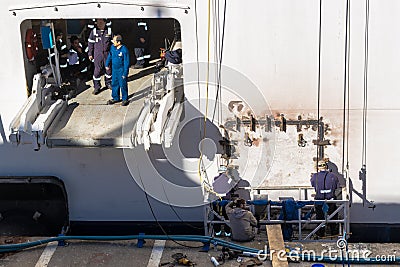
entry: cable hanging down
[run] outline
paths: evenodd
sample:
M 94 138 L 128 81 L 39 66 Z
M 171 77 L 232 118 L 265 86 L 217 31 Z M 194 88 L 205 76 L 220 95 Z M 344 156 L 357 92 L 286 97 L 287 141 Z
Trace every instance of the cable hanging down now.
M 349 114 L 349 67 L 350 45 L 350 0 L 346 0 L 346 15 L 345 32 L 344 67 L 344 78 L 343 101 L 343 122 L 342 143 L 343 141 L 342 148 L 342 173 L 344 174 L 348 169 L 348 138 L 349 130 L 348 126 Z M 347 161 L 345 165 L 345 158 L 347 155 Z M 347 154 L 345 153 L 347 149 Z M 347 108 L 347 113 L 346 111 Z
M 198 107 L 200 110 L 201 102 L 201 97 L 200 78 L 200 73 L 199 54 L 199 49 L 198 30 L 198 25 L 197 6 L 197 0 L 195 0 L 194 5 L 195 22 L 196 42 L 196 54 L 197 74 L 197 80 L 198 100 Z M 200 119 L 199 122 L 199 140 L 201 140 L 202 136 L 202 132 L 201 127 L 202 129 L 202 123 Z
M 321 60 L 322 40 L 322 0 L 320 0 L 319 3 L 319 22 L 318 43 L 318 67 L 317 88 L 317 119 L 318 123 L 317 132 L 317 138 L 315 139 L 319 140 L 321 128 L 320 130 L 320 108 L 321 88 Z M 318 166 L 319 159 L 320 161 L 319 154 L 320 148 L 318 142 L 316 148 L 316 165 Z M 318 174 L 319 170 L 317 167 L 317 172 Z
M 207 40 L 207 59 L 206 82 L 206 97 L 204 118 L 203 125 L 203 131 L 202 136 L 200 139 L 200 154 L 198 162 L 198 173 L 200 180 L 201 185 L 207 192 L 212 193 L 219 197 L 219 194 L 214 191 L 211 184 L 204 166 L 203 157 L 203 142 L 207 136 L 207 124 L 209 108 L 209 101 L 210 67 L 211 43 L 211 0 L 208 0 L 208 7 Z M 223 29 L 222 38 L 219 38 L 220 29 L 219 6 L 219 1 L 214 0 L 214 20 L 213 22 L 215 26 L 214 30 L 216 35 L 215 38 L 215 59 L 218 63 L 218 68 L 216 69 L 217 85 L 216 101 L 213 114 L 213 122 L 218 99 L 218 95 L 221 96 L 220 91 L 221 89 L 220 82 L 221 84 L 222 54 L 225 24 L 226 0 L 224 4 L 224 10 Z M 222 108 L 221 106 L 219 114 L 222 121 Z M 200 101 L 199 103 L 199 109 L 200 107 Z M 201 134 L 201 128 L 200 131 Z
M 369 45 L 369 0 L 366 0 L 365 15 L 365 26 L 364 49 L 364 73 L 363 96 L 362 121 L 362 150 L 361 169 L 359 172 L 359 178 L 362 182 L 362 191 L 363 207 L 367 203 L 374 208 L 374 204 L 371 205 L 371 202 L 367 200 L 367 181 L 366 176 L 367 168 L 366 170 L 367 148 L 367 122 L 368 100 L 368 67 Z
M 221 86 L 222 78 L 222 64 L 224 44 L 225 35 L 226 15 L 226 3 L 227 1 L 225 0 L 224 3 L 223 17 L 222 28 L 222 36 L 220 33 L 220 27 L 219 8 L 218 6 L 217 19 L 217 25 L 216 36 L 217 44 L 216 48 L 217 66 L 216 74 L 217 80 L 216 84 L 217 84 L 216 96 L 214 105 L 214 109 L 212 118 L 212 122 L 214 122 L 216 110 L 218 115 L 217 117 L 220 124 L 222 121 L 222 102 L 219 100 L 222 99 L 222 90 Z
M 203 125 L 203 136 L 201 137 L 200 144 L 200 156 L 198 162 L 198 174 L 200 179 L 200 183 L 202 187 L 203 186 L 205 182 L 203 178 L 202 172 L 204 171 L 205 173 L 206 174 L 205 170 L 203 169 L 204 165 L 203 160 L 203 141 L 206 137 L 207 120 L 208 114 L 209 91 L 210 61 L 210 48 L 211 26 L 211 0 L 208 0 L 208 14 L 207 21 L 208 19 L 207 32 L 207 61 L 206 82 L 206 102 L 204 118 Z M 209 188 L 203 187 L 207 189 L 207 191 L 211 191 L 211 188 L 209 184 L 209 181 L 207 181 Z M 205 174 L 207 180 L 209 179 L 208 178 Z
M 368 95 L 368 72 L 369 50 L 369 0 L 366 0 L 365 21 L 365 29 L 364 52 L 364 75 L 363 94 L 363 98 L 362 121 L 362 157 L 361 164 L 362 168 L 366 168 L 367 146 L 367 123 Z
M 138 165 L 137 164 L 138 176 L 139 176 L 142 187 L 143 193 L 144 191 L 146 201 L 150 209 L 152 216 L 156 222 L 158 226 L 166 237 L 168 237 L 168 239 L 172 241 L 178 245 L 183 247 L 192 248 L 199 248 L 203 246 L 190 246 L 179 242 L 174 238 L 166 232 L 166 231 L 157 218 L 157 217 L 153 209 L 153 207 L 148 196 L 147 190 L 146 189 L 142 178 L 140 173 L 140 169 Z
M 349 12 L 348 21 L 348 47 L 347 68 L 347 122 L 346 127 L 347 125 L 346 132 L 346 169 L 348 172 L 349 168 L 349 142 L 350 122 L 350 64 L 351 54 L 350 56 L 351 48 L 350 46 L 351 42 L 351 11 L 350 0 L 348 0 L 348 14 Z
M 200 181 L 200 185 L 202 189 L 212 193 L 212 188 L 209 183 L 207 174 L 204 168 L 203 157 L 203 142 L 206 137 L 207 116 L 208 110 L 208 104 L 209 82 L 209 75 L 210 67 L 209 69 L 210 61 L 210 27 L 211 21 L 210 23 L 211 15 L 211 0 L 208 0 L 208 25 L 207 30 L 208 34 L 207 43 L 207 60 L 206 83 L 206 104 L 204 117 L 203 124 L 203 132 L 201 135 L 201 120 L 200 123 L 200 144 L 199 142 L 200 148 L 200 153 L 198 161 L 198 174 Z M 199 97 L 199 111 L 201 108 L 201 102 Z M 203 172 L 204 172 L 206 180 L 203 179 Z M 199 95 L 200 97 L 200 90 Z

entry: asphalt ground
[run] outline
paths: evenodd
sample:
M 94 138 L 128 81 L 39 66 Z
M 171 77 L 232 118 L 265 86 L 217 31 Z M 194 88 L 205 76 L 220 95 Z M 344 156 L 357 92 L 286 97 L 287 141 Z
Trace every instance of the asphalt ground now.
M 214 248 L 212 245 L 208 252 L 201 252 L 202 243 L 194 242 L 181 242 L 153 240 L 149 240 L 144 243 L 142 248 L 137 248 L 137 240 L 121 241 L 106 241 L 102 242 L 94 241 L 81 241 L 75 240 L 67 243 L 66 246 L 57 246 L 57 243 L 51 244 L 45 244 L 18 252 L 12 253 L 0 254 L 0 266 L 8 267 L 73 266 L 157 266 L 161 263 L 174 263 L 173 255 L 177 253 L 185 254 L 187 259 L 199 266 L 214 266 L 210 259 L 212 256 L 216 258 L 222 254 L 221 247 Z M 371 244 L 357 243 L 355 244 L 349 244 L 349 249 L 353 251 L 357 251 L 361 254 L 366 251 L 371 251 L 370 257 L 396 255 L 400 249 L 400 244 Z M 310 242 L 301 244 L 295 243 L 284 243 L 292 249 L 301 248 L 302 250 L 315 251 L 317 255 L 321 255 L 322 251 L 337 250 L 336 242 Z M 15 238 L 1 237 L 0 244 L 12 244 L 43 239 L 40 237 L 13 237 Z M 240 245 L 261 249 L 267 244 L 265 237 L 261 236 L 252 242 L 240 243 Z M 239 266 L 240 262 L 235 258 L 226 260 L 221 266 Z M 316 262 L 307 262 L 290 262 L 288 266 L 312 266 Z M 258 266 L 272 266 L 271 261 L 268 259 Z M 339 264 L 324 264 L 324 266 L 349 266 L 341 263 Z M 241 257 L 243 262 L 250 260 L 252 258 L 246 257 Z M 387 264 L 382 262 L 382 264 L 368 266 L 386 266 Z M 177 264 L 172 266 L 186 266 Z M 224 239 L 229 241 L 229 237 Z M 357 264 L 352 266 L 362 266 Z M 324 252 L 325 256 L 329 255 Z

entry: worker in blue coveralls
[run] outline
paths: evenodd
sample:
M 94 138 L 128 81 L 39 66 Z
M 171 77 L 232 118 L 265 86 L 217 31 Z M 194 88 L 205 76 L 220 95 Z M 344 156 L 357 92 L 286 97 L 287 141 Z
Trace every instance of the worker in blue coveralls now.
M 112 68 L 113 72 L 112 79 L 112 99 L 108 100 L 107 104 L 110 105 L 114 104 L 120 101 L 120 94 L 119 90 L 121 89 L 122 97 L 122 101 L 121 105 L 126 107 L 129 103 L 128 98 L 128 93 L 127 80 L 129 69 L 130 64 L 129 57 L 129 52 L 126 46 L 122 44 L 122 36 L 118 34 L 113 37 L 113 45 L 111 48 L 106 61 L 106 70 L 110 69 L 110 63 L 112 63 Z
M 111 45 L 111 41 L 113 37 L 112 33 L 111 28 L 107 27 L 105 19 L 97 19 L 96 21 L 97 27 L 93 28 L 89 36 L 88 40 L 88 44 L 89 50 L 88 52 L 89 60 L 94 61 L 94 70 L 93 77 L 94 89 L 93 94 L 98 94 L 101 90 L 101 77 L 104 71 L 105 67 L 105 62 L 107 58 Z M 112 74 L 111 69 L 105 70 L 105 83 L 107 88 L 111 89 L 111 80 Z
M 323 160 L 319 160 L 317 164 L 317 173 L 313 174 L 310 180 L 312 186 L 314 187 L 316 194 L 314 200 L 336 200 L 335 190 L 339 188 L 339 181 L 336 175 L 328 170 L 327 163 Z M 333 213 L 336 209 L 336 203 L 327 203 L 327 209 L 324 213 L 324 205 L 318 204 L 315 205 L 316 217 L 317 220 L 325 220 L 325 215 L 328 216 Z M 338 232 L 337 226 L 334 222 L 330 224 L 330 230 L 332 235 L 336 235 Z M 318 229 L 317 235 L 321 237 L 325 235 L 325 227 Z M 337 214 L 330 219 L 337 220 Z

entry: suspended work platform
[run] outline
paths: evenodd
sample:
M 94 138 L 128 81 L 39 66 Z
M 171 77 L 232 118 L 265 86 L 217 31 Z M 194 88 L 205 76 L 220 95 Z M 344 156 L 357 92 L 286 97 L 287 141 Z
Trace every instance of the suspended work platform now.
M 271 225 L 282 225 L 285 241 L 296 241 L 303 242 L 319 240 L 326 241 L 330 239 L 335 241 L 341 236 L 348 236 L 350 232 L 349 207 L 349 201 L 344 199 L 347 193 L 346 188 L 342 188 L 342 199 L 338 200 L 311 200 L 314 189 L 309 186 L 274 186 L 276 187 L 237 188 L 252 191 L 253 195 L 253 200 L 247 200 L 250 209 L 257 219 L 260 226 Z M 205 215 L 204 222 L 206 235 L 215 235 L 215 226 L 220 225 L 229 226 L 229 220 L 223 216 L 222 210 L 228 204 L 229 200 L 217 200 L 209 205 L 205 205 Z M 325 219 L 316 219 L 314 207 L 316 204 L 324 206 L 332 203 L 336 204 L 336 208 L 331 214 L 326 214 Z M 287 192 L 294 192 L 292 197 L 281 197 L 275 200 L 268 199 L 268 194 L 272 191 L 279 191 L 283 195 L 291 195 Z M 338 234 L 333 235 L 329 231 L 329 224 L 335 224 L 338 230 Z M 326 236 L 317 236 L 318 232 L 326 230 Z M 289 211 L 288 207 L 295 207 Z

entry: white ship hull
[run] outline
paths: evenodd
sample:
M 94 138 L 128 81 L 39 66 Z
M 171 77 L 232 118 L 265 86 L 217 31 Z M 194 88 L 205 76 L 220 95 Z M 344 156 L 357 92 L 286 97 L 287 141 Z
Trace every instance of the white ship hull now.
M 204 218 L 202 203 L 204 199 L 201 181 L 197 172 L 198 151 L 192 156 L 179 158 L 182 168 L 177 168 L 152 145 L 147 152 L 142 145 L 122 148 L 43 147 L 35 152 L 30 145 L 15 145 L 10 142 L 10 124 L 26 100 L 27 77 L 32 77 L 32 70 L 24 53 L 24 35 L 32 20 L 85 19 L 100 17 L 120 19 L 143 18 L 147 19 L 174 18 L 180 23 L 182 37 L 184 84 L 186 109 L 195 108 L 200 115 L 206 112 L 206 98 L 210 101 L 207 117 L 211 120 L 216 94 L 215 68 L 211 70 L 209 92 L 206 96 L 206 66 L 208 61 L 214 66 L 219 62 L 220 42 L 215 36 L 221 37 L 224 2 L 219 0 L 219 7 L 212 1 L 211 10 L 209 52 L 208 56 L 208 6 L 206 1 L 136 1 L 123 4 L 118 1 L 97 4 L 72 1 L 15 1 L 4 2 L 1 11 L 3 25 L 1 32 L 5 40 L 1 44 L 2 58 L 0 110 L 0 176 L 56 176 L 64 182 L 68 198 L 69 220 L 79 222 L 109 221 L 113 222 L 152 222 L 156 220 L 168 222 L 202 222 Z M 351 1 L 350 18 L 350 31 L 346 31 L 346 1 L 322 1 L 320 96 L 320 108 L 318 112 L 319 1 L 288 1 L 227 1 L 222 59 L 223 113 L 214 125 L 226 123 L 234 117 L 227 106 L 230 101 L 244 101 L 259 120 L 267 115 L 278 119 L 277 114 L 285 114 L 286 120 L 296 120 L 299 114 L 304 118 L 317 120 L 319 114 L 330 129 L 325 136 L 333 145 L 326 148 L 325 154 L 342 174 L 342 166 L 349 164 L 348 174 L 355 190 L 362 193 L 362 183 L 358 178 L 362 160 L 362 121 L 365 55 L 365 1 Z M 370 2 L 368 66 L 368 100 L 366 146 L 367 183 L 366 200 L 374 201 L 374 209 L 352 192 L 351 223 L 376 224 L 400 224 L 399 201 L 397 190 L 400 185 L 396 170 L 400 146 L 396 137 L 400 135 L 400 129 L 396 124 L 400 107 L 399 83 L 400 37 L 396 34 L 399 23 L 400 4 L 394 0 Z M 260 148 L 245 148 L 237 161 L 240 175 L 245 179 L 256 182 L 252 186 L 308 185 L 316 149 L 312 142 L 318 134 L 314 129 L 302 129 L 308 145 L 304 148 L 297 146 L 297 133 L 291 125 L 283 132 L 273 125 L 271 134 L 261 133 L 265 137 Z M 344 102 L 345 34 L 350 37 L 349 78 L 349 107 Z M 174 143 L 190 144 L 197 149 L 201 126 L 174 136 Z M 215 160 L 206 171 L 209 178 L 217 174 L 218 164 Z M 150 210 L 143 187 L 147 188 L 154 214 Z M 220 14 L 220 32 L 215 32 L 218 9 Z M 271 148 L 270 154 L 259 156 L 263 148 Z M 177 184 L 179 188 L 169 187 L 169 181 Z M 198 78 L 201 82 L 199 92 L 197 84 Z M 265 130 L 261 125 L 257 131 Z M 343 126 L 343 112 L 346 118 Z M 166 181 L 159 178 L 167 176 Z

